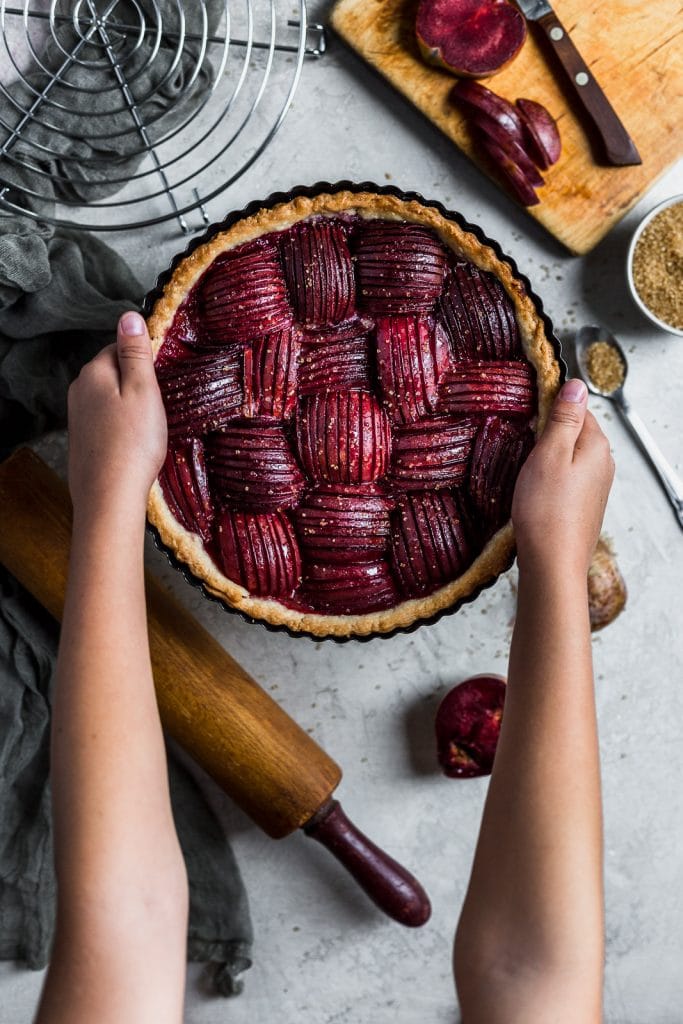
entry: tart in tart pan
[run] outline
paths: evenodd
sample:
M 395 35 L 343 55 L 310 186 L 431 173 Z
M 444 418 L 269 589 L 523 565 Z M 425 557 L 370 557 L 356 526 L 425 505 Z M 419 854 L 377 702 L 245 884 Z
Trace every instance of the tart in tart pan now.
M 145 305 L 169 427 L 168 457 L 149 497 L 148 518 L 166 552 L 203 591 L 251 619 L 298 634 L 343 639 L 388 635 L 427 622 L 471 599 L 511 564 L 515 546 L 509 514 L 516 475 L 543 425 L 564 372 L 558 344 L 541 304 L 509 259 L 478 230 L 436 204 L 391 188 L 343 183 L 274 196 L 215 226 L 164 274 Z

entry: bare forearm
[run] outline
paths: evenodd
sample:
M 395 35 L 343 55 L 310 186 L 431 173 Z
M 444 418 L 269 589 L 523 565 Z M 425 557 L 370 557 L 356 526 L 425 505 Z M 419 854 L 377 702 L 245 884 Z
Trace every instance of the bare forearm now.
M 179 855 L 169 805 L 164 746 L 154 694 L 147 636 L 143 564 L 144 517 L 141 510 L 128 511 L 123 502 L 92 514 L 75 517 L 73 544 L 57 671 L 52 748 L 57 867 L 62 895 L 69 886 L 86 884 L 90 871 L 97 877 L 107 867 L 126 873 L 134 857 L 139 867 L 146 855 L 173 859 Z
M 504 969 L 526 969 L 596 978 L 595 991 L 599 991 L 602 960 L 602 845 L 598 751 L 585 577 L 580 572 L 524 571 L 520 573 L 518 613 L 511 649 L 508 687 L 503 722 L 468 893 L 458 929 L 455 955 L 502 965 Z

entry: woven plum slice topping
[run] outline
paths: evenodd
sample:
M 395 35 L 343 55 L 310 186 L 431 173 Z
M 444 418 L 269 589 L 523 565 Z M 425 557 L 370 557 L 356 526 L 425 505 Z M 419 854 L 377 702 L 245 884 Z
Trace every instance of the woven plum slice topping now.
M 378 316 L 406 313 L 427 313 L 432 310 L 441 292 L 447 265 L 447 256 L 442 244 L 431 230 L 415 225 L 384 221 L 369 221 L 361 228 L 356 249 L 356 262 L 359 304 L 367 311 Z
M 185 439 L 218 429 L 240 413 L 243 395 L 243 351 L 241 347 L 233 346 L 220 352 L 166 363 L 156 368 L 162 397 L 166 411 L 169 437 L 173 440 Z
M 451 342 L 453 353 L 457 360 L 467 361 L 480 359 L 503 360 L 522 358 L 521 342 L 513 305 L 499 281 L 494 276 L 470 263 L 459 263 L 452 268 L 441 298 L 440 308 Z
M 214 494 L 219 503 L 226 507 L 259 512 L 271 512 L 295 506 L 304 486 L 304 478 L 291 450 L 283 427 L 268 420 L 254 418 L 231 423 L 221 431 L 210 436 L 207 443 L 207 461 Z
M 307 475 L 317 483 L 361 484 L 373 482 L 385 474 L 389 460 L 391 437 L 389 420 L 374 395 L 366 391 L 353 390 L 338 392 L 323 392 L 300 399 L 297 411 L 297 434 L 299 455 Z
M 294 328 L 257 337 L 250 349 L 245 350 L 245 367 L 243 416 L 258 416 L 286 420 L 293 414 L 296 402 L 298 367 L 301 349 L 301 337 Z
M 323 612 L 341 615 L 363 614 L 391 607 L 397 603 L 398 595 L 392 575 L 386 561 L 379 561 L 341 564 L 337 563 L 311 563 L 305 567 L 302 597 Z
M 368 321 L 359 321 L 344 329 L 321 333 L 308 333 L 303 336 L 299 378 L 299 392 L 304 396 L 327 390 L 337 391 L 354 389 L 371 390 L 372 386 L 369 329 Z
M 191 532 L 198 533 L 204 542 L 210 540 L 213 515 L 213 506 L 207 478 L 203 443 L 197 437 L 187 444 L 177 447 L 170 447 L 159 477 L 159 482 L 170 510 L 178 522 Z
M 448 340 L 442 326 L 436 325 L 431 317 L 398 316 L 377 319 L 377 366 L 384 402 L 394 422 L 409 423 L 427 416 L 434 411 L 437 397 L 437 381 L 449 365 L 449 349 Z
M 402 490 L 417 490 L 445 488 L 461 483 L 466 478 L 473 440 L 478 426 L 468 418 L 455 419 L 442 417 L 422 421 L 395 428 L 390 478 L 394 486 Z
M 518 473 L 533 444 L 533 437 L 528 427 L 521 430 L 516 424 L 492 415 L 486 419 L 480 428 L 473 449 L 469 477 L 469 487 L 472 503 L 482 517 L 490 531 L 495 531 L 509 519 L 514 489 Z
M 483 361 L 479 360 L 455 365 L 443 376 L 439 386 L 439 398 L 438 407 L 442 412 L 474 415 L 478 414 L 501 413 L 512 416 L 532 416 L 535 403 L 535 386 L 533 370 L 526 361 Z
M 284 512 L 265 513 L 243 512 L 226 510 L 220 516 L 215 533 L 222 571 L 228 578 L 241 585 L 251 594 L 264 597 L 285 598 L 290 597 L 299 585 L 301 574 L 301 558 L 293 525 Z
M 406 597 L 416 596 L 461 575 L 472 559 L 472 552 L 468 538 L 469 522 L 458 496 L 450 491 L 424 491 L 402 495 L 392 516 L 391 543 L 391 565 L 399 587 Z
M 302 222 L 295 225 L 282 237 L 281 246 L 286 280 L 298 320 L 308 326 L 321 326 L 335 324 L 352 316 L 355 308 L 355 280 L 352 261 L 343 228 L 335 222 L 320 220 L 313 222 Z
M 293 319 L 277 248 L 268 238 L 260 238 L 240 246 L 215 261 L 206 273 L 201 284 L 203 319 L 212 343 L 246 342 L 259 335 L 287 329 L 292 325 Z
M 379 560 L 386 550 L 390 527 L 389 513 L 393 503 L 370 485 L 343 488 L 340 484 L 335 489 L 327 488 L 310 492 L 297 509 L 295 519 L 301 546 L 308 558 L 315 562 L 328 563 L 332 562 L 341 563 Z

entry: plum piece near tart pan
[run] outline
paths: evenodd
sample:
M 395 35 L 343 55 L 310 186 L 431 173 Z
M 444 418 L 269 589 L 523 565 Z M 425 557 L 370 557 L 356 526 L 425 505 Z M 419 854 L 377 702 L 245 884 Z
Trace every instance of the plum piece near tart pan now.
M 469 599 L 509 564 L 515 547 L 508 512 L 516 476 L 560 383 L 561 369 L 549 324 L 513 267 L 453 216 L 394 191 L 348 192 L 307 197 L 299 195 L 235 219 L 176 263 L 149 321 L 171 436 L 168 461 L 150 496 L 149 517 L 166 549 L 211 595 L 253 619 L 309 636 L 343 638 L 386 635 L 431 619 Z

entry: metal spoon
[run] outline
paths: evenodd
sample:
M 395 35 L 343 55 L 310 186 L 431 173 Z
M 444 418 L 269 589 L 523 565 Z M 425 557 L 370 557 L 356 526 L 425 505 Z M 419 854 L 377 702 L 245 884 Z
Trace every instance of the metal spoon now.
M 683 528 L 683 481 L 669 463 L 640 417 L 631 407 L 624 393 L 624 387 L 628 366 L 625 354 L 614 336 L 604 328 L 596 325 L 586 325 L 578 330 L 575 340 L 575 351 L 578 370 L 590 392 L 610 400 L 616 408 L 639 447 L 651 464 L 673 507 L 680 526 Z M 604 391 L 595 386 L 588 373 L 586 351 L 591 344 L 598 341 L 605 342 L 613 347 L 622 359 L 624 370 L 624 379 L 619 387 L 610 392 Z

